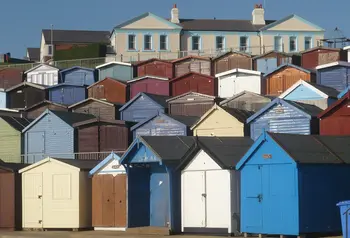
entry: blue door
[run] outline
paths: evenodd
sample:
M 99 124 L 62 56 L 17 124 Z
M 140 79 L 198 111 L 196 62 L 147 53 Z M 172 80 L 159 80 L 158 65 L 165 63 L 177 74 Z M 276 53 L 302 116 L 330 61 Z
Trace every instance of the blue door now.
M 242 177 L 242 183 L 243 185 L 241 189 L 242 195 L 242 204 L 241 209 L 242 217 L 241 228 L 241 232 L 256 233 L 261 233 L 263 226 L 263 207 L 262 200 L 263 202 L 262 185 L 262 165 L 246 165 L 241 175 Z
M 39 161 L 45 158 L 45 132 L 28 132 L 27 139 L 28 137 L 27 144 L 27 149 L 26 158 L 24 158 L 24 163 L 34 163 Z
M 262 58 L 257 60 L 257 71 L 259 71 L 265 74 L 269 73 L 276 69 L 277 67 L 277 59 L 275 58 Z
M 164 173 L 152 173 L 150 180 L 150 226 L 161 227 L 167 227 L 169 220 L 169 185 L 168 174 L 163 172 Z

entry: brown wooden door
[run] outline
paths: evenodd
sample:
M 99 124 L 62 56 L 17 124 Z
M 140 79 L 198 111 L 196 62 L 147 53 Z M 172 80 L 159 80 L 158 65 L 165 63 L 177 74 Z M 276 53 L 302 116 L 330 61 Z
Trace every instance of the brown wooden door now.
M 0 173 L 0 224 L 0 228 L 14 228 L 15 226 L 15 193 L 14 174 L 12 173 Z
M 118 227 L 126 227 L 126 223 L 127 223 L 126 219 L 127 215 L 126 200 L 126 175 L 118 175 L 114 177 L 114 181 L 115 201 L 115 226 Z
M 115 212 L 114 214 L 115 206 L 115 198 L 114 183 L 114 179 L 113 175 L 103 175 L 103 187 L 102 208 L 102 212 L 103 216 L 102 219 L 104 227 L 114 227 L 115 223 Z
M 103 175 L 94 175 L 92 179 L 92 223 L 93 227 L 103 227 L 103 223 L 102 218 L 103 216 L 102 211 L 102 207 L 103 187 L 102 185 L 103 181 Z

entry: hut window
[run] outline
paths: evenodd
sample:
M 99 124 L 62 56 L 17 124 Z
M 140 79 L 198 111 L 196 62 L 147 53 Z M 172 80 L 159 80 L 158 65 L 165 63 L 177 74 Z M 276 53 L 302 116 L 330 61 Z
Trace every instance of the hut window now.
M 192 36 L 192 50 L 200 50 L 200 37 L 198 36 Z
M 152 48 L 152 36 L 150 35 L 144 35 L 144 50 L 151 50 Z
M 136 50 L 136 36 L 134 35 L 129 35 L 128 38 L 128 49 L 131 50 Z
M 281 51 L 279 52 L 283 51 L 282 38 L 281 36 L 275 36 L 274 41 L 274 50 L 277 51 Z
M 312 48 L 312 38 L 310 37 L 305 37 L 305 50 L 307 50 L 311 48 Z
M 221 50 L 224 49 L 224 40 L 225 40 L 223 36 L 216 36 L 216 48 L 217 50 Z
M 289 48 L 290 52 L 295 52 L 297 49 L 297 41 L 296 37 L 292 36 L 294 37 L 290 37 L 289 41 L 290 47 L 289 45 L 290 49 Z
M 160 50 L 166 50 L 168 49 L 167 44 L 167 35 L 160 35 Z
M 247 48 L 248 44 L 248 37 L 244 36 L 241 36 L 240 39 L 240 51 L 245 52 L 246 52 L 248 47 Z

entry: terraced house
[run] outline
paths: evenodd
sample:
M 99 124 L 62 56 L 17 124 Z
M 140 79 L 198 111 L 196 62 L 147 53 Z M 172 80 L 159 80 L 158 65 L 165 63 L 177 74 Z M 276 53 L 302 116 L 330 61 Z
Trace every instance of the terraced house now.
M 279 20 L 265 20 L 265 11 L 261 5 L 255 5 L 253 10 L 251 19 L 246 20 L 234 19 L 184 19 L 180 18 L 179 10 L 175 4 L 171 11 L 171 18 L 167 19 L 148 12 L 120 24 L 113 29 L 111 36 L 111 43 L 116 54 L 133 55 L 159 54 L 168 55 L 169 58 L 176 58 L 182 52 L 180 56 L 184 56 L 195 53 L 210 54 L 217 52 L 232 50 L 258 55 L 271 50 L 275 50 L 287 52 L 297 52 L 306 50 L 319 45 L 319 40 L 324 38 L 324 29 L 294 14 Z

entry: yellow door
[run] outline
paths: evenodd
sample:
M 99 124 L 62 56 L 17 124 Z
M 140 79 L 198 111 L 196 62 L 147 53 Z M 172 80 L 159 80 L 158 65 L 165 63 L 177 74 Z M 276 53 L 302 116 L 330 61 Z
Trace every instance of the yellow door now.
M 42 220 L 42 174 L 40 173 L 32 174 L 28 174 L 24 173 L 23 179 L 23 183 L 22 188 L 23 186 L 23 228 L 42 228 L 43 221 Z

